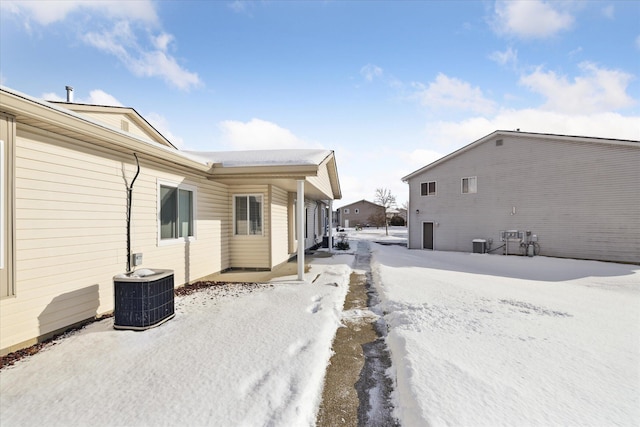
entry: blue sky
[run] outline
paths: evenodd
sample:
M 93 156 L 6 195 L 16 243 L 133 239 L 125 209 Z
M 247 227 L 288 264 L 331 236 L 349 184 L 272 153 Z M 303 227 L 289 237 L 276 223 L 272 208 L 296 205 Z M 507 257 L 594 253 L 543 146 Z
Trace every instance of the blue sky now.
M 386 187 L 396 195 L 399 206 L 409 198 L 401 177 L 497 129 L 605 137 L 640 140 L 640 1 L 254 1 L 72 1 L 0 1 L 0 83 L 37 98 L 64 100 L 66 84 L 74 87 L 75 102 L 132 106 L 181 149 L 214 151 L 274 148 L 324 148 L 336 151 L 343 196 L 336 207 L 362 199 L 373 200 L 376 187 Z

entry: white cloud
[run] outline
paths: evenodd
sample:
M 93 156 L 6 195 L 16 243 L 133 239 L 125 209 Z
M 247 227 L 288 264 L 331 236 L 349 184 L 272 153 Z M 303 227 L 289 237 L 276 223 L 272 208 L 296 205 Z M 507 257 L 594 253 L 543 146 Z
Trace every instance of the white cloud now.
M 62 97 L 53 92 L 47 92 L 43 94 L 42 94 L 41 98 L 44 100 L 49 101 L 56 101 L 61 102 L 66 100 L 66 97 Z
M 521 77 L 520 84 L 535 92 L 544 96 L 547 102 L 541 107 L 545 110 L 568 113 L 588 113 L 612 111 L 629 107 L 636 103 L 625 91 L 633 76 L 622 71 L 600 68 L 592 63 L 584 62 L 579 65 L 583 75 L 576 77 L 571 81 L 565 76 L 558 76 L 552 71 L 545 71 L 540 67 L 532 73 Z
M 89 96 L 86 100 L 79 100 L 75 102 L 78 102 L 96 105 L 113 106 L 122 106 L 124 105 L 113 96 L 99 89 L 94 90 L 90 91 Z
M 2 0 L 2 10 L 17 16 L 25 21 L 25 26 L 29 29 L 31 20 L 43 26 L 58 22 L 73 21 L 73 25 L 65 26 L 72 31 L 78 31 L 80 39 L 88 45 L 115 56 L 137 77 L 159 77 L 169 84 L 182 90 L 189 90 L 202 84 L 198 74 L 190 71 L 179 64 L 175 57 L 168 53 L 171 44 L 175 42 L 174 36 L 165 32 L 154 33 L 153 28 L 159 26 L 159 19 L 156 13 L 154 3 L 149 0 L 121 1 L 102 0 L 86 1 L 69 0 L 61 1 L 6 1 Z M 112 26 L 112 30 L 95 31 L 94 28 L 103 28 L 105 21 Z M 85 13 L 82 19 L 73 19 L 72 14 Z M 150 39 L 138 37 L 138 33 L 143 34 Z
M 228 5 L 229 8 L 235 12 L 240 13 L 245 12 L 247 9 L 247 2 L 245 1 L 236 0 L 231 2 Z
M 495 110 L 495 103 L 489 99 L 485 98 L 481 90 L 477 87 L 473 87 L 467 82 L 454 78 L 452 78 L 440 73 L 433 82 L 429 83 L 428 88 L 419 83 L 413 84 L 418 90 L 416 95 L 420 100 L 423 105 L 433 109 L 439 109 L 446 108 L 464 111 L 469 111 L 486 114 Z
M 107 93 L 100 89 L 94 89 L 89 92 L 89 96 L 87 98 L 75 96 L 73 101 L 74 103 L 95 105 L 112 106 L 118 107 L 124 105 L 112 95 Z M 41 98 L 48 101 L 60 101 L 58 102 L 66 101 L 66 94 L 64 97 L 52 92 L 48 92 L 43 94 Z
M 602 15 L 608 19 L 613 20 L 615 17 L 615 9 L 613 5 L 608 5 L 602 9 Z
M 383 74 L 382 68 L 372 64 L 367 64 L 361 68 L 360 73 L 365 79 L 368 82 L 372 82 L 376 78 L 380 78 Z
M 165 51 L 167 50 L 170 43 L 174 41 L 174 36 L 170 34 L 164 33 L 162 33 L 156 37 L 152 37 L 153 43 L 155 47 L 161 51 Z
M 556 10 L 561 3 L 555 3 L 538 0 L 498 0 L 495 5 L 495 14 L 492 21 L 493 30 L 500 34 L 506 34 L 524 38 L 546 38 L 554 35 L 561 31 L 567 30 L 571 28 L 574 22 L 573 16 L 566 12 Z
M 516 65 L 518 58 L 518 52 L 510 47 L 509 46 L 505 52 L 496 51 L 492 52 L 489 56 L 489 60 L 490 59 L 502 66 L 507 65 Z
M 410 152 L 400 153 L 400 155 L 409 168 L 417 169 L 425 165 L 429 164 L 442 157 L 447 153 L 445 153 L 429 149 L 416 149 Z
M 183 138 L 176 135 L 170 130 L 170 125 L 165 117 L 155 112 L 150 112 L 152 113 L 145 114 L 145 119 L 159 132 L 168 140 L 175 146 L 179 149 L 183 149 L 185 145 Z
M 281 127 L 274 123 L 259 119 L 254 118 L 247 122 L 229 120 L 218 123 L 223 135 L 223 142 L 232 148 L 238 150 L 282 149 L 303 148 L 316 148 L 318 147 L 299 138 L 287 129 Z
M 531 109 L 505 110 L 491 118 L 481 117 L 468 118 L 462 121 L 444 121 L 428 124 L 426 139 L 430 145 L 438 147 L 447 154 L 457 149 L 491 133 L 496 130 L 514 130 L 519 129 L 524 132 L 545 133 L 621 139 L 640 140 L 640 116 L 624 116 L 620 114 L 611 112 L 604 112 L 589 114 L 569 114 Z
M 122 18 L 150 23 L 157 23 L 158 18 L 151 0 L 124 1 L 98 0 L 44 0 L 20 1 L 2 0 L 1 4 L 3 9 L 10 13 L 22 16 L 26 20 L 32 20 L 41 25 L 47 25 L 64 20 L 72 13 L 82 11 L 100 14 L 113 19 Z
M 173 40 L 173 36 L 164 32 L 156 37 L 151 36 L 151 42 L 154 47 L 149 49 L 140 45 L 128 21 L 120 21 L 115 23 L 112 31 L 94 32 L 87 33 L 83 37 L 84 42 L 98 49 L 115 56 L 135 75 L 141 77 L 160 77 L 170 84 L 182 90 L 189 90 L 202 84 L 197 73 L 190 72 L 179 65 L 174 57 L 166 52 L 168 46 Z

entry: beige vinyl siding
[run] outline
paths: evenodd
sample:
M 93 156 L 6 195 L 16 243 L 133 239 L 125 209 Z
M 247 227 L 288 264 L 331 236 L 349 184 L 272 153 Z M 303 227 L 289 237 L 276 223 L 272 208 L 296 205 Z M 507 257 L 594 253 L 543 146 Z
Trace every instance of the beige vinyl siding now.
M 135 174 L 134 157 L 90 149 L 69 139 L 19 124 L 16 142 L 16 194 L 15 205 L 16 241 L 16 297 L 0 300 L 0 349 L 3 354 L 13 347 L 94 316 L 113 310 L 113 276 L 126 271 L 126 214 L 127 194 L 125 178 L 129 183 Z M 229 241 L 229 196 L 226 186 L 200 178 L 159 169 L 141 154 L 141 171 L 133 190 L 132 231 L 132 252 L 143 252 L 143 267 L 174 269 L 176 286 L 227 268 L 230 264 L 225 246 Z M 197 187 L 196 241 L 157 246 L 157 177 L 187 183 Z
M 640 178 L 640 144 L 636 146 L 513 136 L 497 136 L 504 141 L 502 146 L 496 146 L 495 139 L 487 141 L 410 179 L 411 218 L 417 226 L 411 227 L 409 247 L 418 248 L 421 244 L 421 221 L 433 221 L 439 224 L 434 230 L 434 247 L 439 250 L 471 251 L 473 238 L 492 238 L 495 247 L 501 245 L 499 230 L 529 230 L 538 236 L 542 255 L 605 260 L 638 262 L 640 258 Z M 477 194 L 461 194 L 461 177 L 477 176 Z M 432 180 L 438 181 L 437 196 L 421 197 L 419 183 Z M 415 214 L 415 209 L 420 209 L 420 215 Z
M 149 140 L 154 141 L 154 136 L 148 133 L 136 123 L 128 118 L 126 114 L 112 113 L 82 111 L 82 115 L 88 117 L 117 129 L 123 130 L 136 136 L 144 138 Z M 128 129 L 122 129 L 122 121 L 126 121 Z
M 271 201 L 270 208 L 271 212 L 270 216 L 271 220 L 271 267 L 274 267 L 288 260 L 289 256 L 288 247 L 289 236 L 288 235 L 289 228 L 288 215 L 288 193 L 280 188 L 274 186 L 270 186 Z
M 233 185 L 229 187 L 229 194 L 228 205 L 233 207 L 234 201 L 233 195 L 262 195 L 263 199 L 263 235 L 235 235 L 233 229 L 233 209 L 229 209 L 229 219 L 231 222 L 230 230 L 232 234 L 229 247 L 231 268 L 246 268 L 267 269 L 271 269 L 270 242 L 270 235 L 271 231 L 270 218 L 270 212 L 269 187 L 266 185 Z
M 141 161 L 141 172 L 134 185 L 132 215 L 132 234 L 131 249 L 133 253 L 139 252 L 143 253 L 143 268 L 169 268 L 174 270 L 176 285 L 189 282 L 230 267 L 227 253 L 229 218 L 228 194 L 226 186 L 199 177 L 155 168 L 152 162 Z M 184 184 L 195 187 L 195 239 L 187 241 L 183 239 L 167 240 L 160 240 L 158 232 L 158 182 L 171 182 L 177 184 Z M 134 176 L 136 170 L 132 170 L 130 177 Z
M 326 195 L 327 195 L 327 199 L 333 198 L 333 192 L 331 187 L 331 183 L 328 171 L 326 165 L 319 167 L 317 176 L 311 176 L 307 178 L 308 182 L 320 190 Z

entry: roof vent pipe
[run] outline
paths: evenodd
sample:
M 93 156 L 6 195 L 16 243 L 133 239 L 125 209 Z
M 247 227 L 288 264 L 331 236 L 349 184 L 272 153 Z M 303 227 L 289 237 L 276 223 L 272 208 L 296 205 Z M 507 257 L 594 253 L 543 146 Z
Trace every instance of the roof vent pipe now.
M 67 98 L 66 102 L 68 103 L 72 103 L 73 101 L 73 87 L 69 86 L 65 86 L 65 87 L 67 94 Z

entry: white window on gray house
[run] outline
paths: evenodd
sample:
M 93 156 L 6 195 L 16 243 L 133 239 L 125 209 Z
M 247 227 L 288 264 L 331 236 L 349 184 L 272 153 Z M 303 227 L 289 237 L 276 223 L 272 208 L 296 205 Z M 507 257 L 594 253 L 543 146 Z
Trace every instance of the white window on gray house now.
M 182 239 L 195 237 L 195 187 L 181 184 L 159 183 L 159 230 L 161 240 Z
M 469 177 L 465 178 L 462 178 L 462 193 L 464 194 L 477 193 L 477 177 Z
M 359 210 L 357 207 L 354 211 L 355 214 L 359 214 Z
M 436 182 L 432 181 L 430 182 L 421 183 L 421 195 L 423 196 L 427 196 L 436 195 Z
M 345 213 L 343 214 L 348 214 L 350 213 L 349 208 L 345 208 L 343 212 Z
M 263 208 L 262 195 L 234 195 L 234 235 L 262 235 L 263 225 Z

